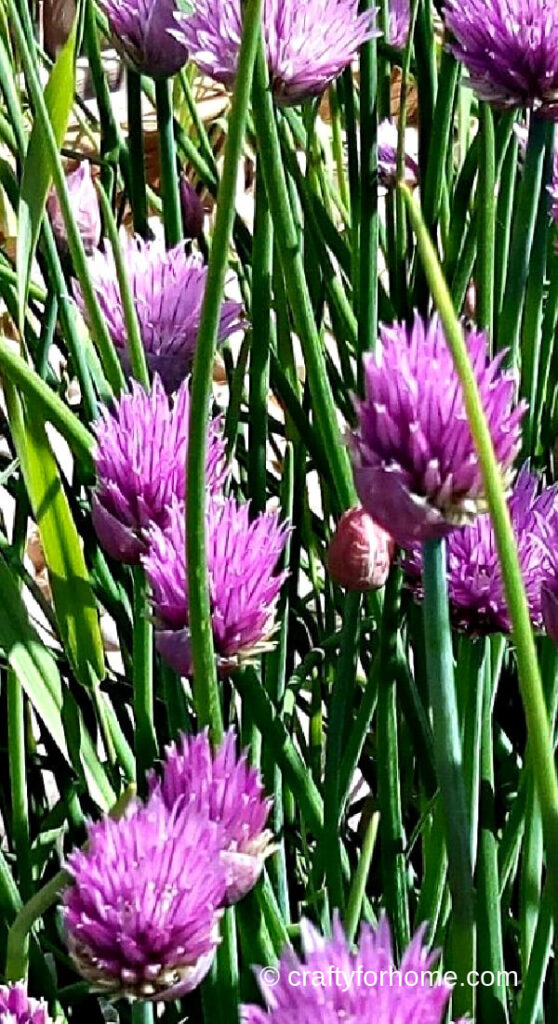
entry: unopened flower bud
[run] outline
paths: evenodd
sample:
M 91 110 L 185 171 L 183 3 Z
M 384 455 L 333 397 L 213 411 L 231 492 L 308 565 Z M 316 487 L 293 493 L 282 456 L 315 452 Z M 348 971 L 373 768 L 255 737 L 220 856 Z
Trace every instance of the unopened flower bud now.
M 337 526 L 329 546 L 327 560 L 329 572 L 334 581 L 349 590 L 364 592 L 381 588 L 386 582 L 394 552 L 394 542 L 390 535 L 377 524 L 363 508 L 355 507 L 344 513 Z
M 180 181 L 180 198 L 183 222 L 184 232 L 185 237 L 189 239 L 195 239 L 199 237 L 203 231 L 204 217 L 204 210 L 199 196 L 194 188 L 185 176 L 181 176 Z
M 101 236 L 101 221 L 98 197 L 92 180 L 89 162 L 84 161 L 76 170 L 67 175 L 67 185 L 73 213 L 87 254 L 92 254 L 99 244 Z M 64 253 L 68 253 L 67 231 L 57 194 L 53 190 L 49 197 L 47 207 L 54 234 L 59 247 Z

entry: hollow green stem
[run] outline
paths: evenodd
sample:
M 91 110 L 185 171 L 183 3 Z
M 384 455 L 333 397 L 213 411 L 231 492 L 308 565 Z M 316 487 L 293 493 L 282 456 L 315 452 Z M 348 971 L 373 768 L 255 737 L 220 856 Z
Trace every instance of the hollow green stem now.
M 351 248 L 353 268 L 352 273 L 354 285 L 354 301 L 355 313 L 358 309 L 359 275 L 360 198 L 361 184 L 359 177 L 359 158 L 356 120 L 355 87 L 352 66 L 348 66 L 344 71 L 337 84 L 338 91 L 342 89 L 343 104 L 345 120 L 349 190 L 350 196 L 350 222 Z
M 480 106 L 480 132 L 481 140 L 479 174 L 478 227 L 479 233 L 477 254 L 477 325 L 488 332 L 488 336 L 492 338 L 494 310 L 494 264 L 495 242 L 495 214 L 496 210 L 495 187 L 496 182 L 495 167 L 495 146 L 494 123 L 492 111 L 488 104 L 483 102 Z
M 101 186 L 98 191 L 105 227 L 112 249 L 121 298 L 129 350 L 131 368 L 133 377 L 143 385 L 145 389 L 149 390 L 150 383 L 147 363 L 145 355 L 137 313 L 118 234 L 116 222 L 107 196 Z
M 323 824 L 323 809 L 321 797 L 308 773 L 305 765 L 288 732 L 284 722 L 279 716 L 273 704 L 260 683 L 253 669 L 248 668 L 241 672 L 237 672 L 232 681 L 243 702 L 249 704 L 253 721 L 265 738 L 269 748 L 299 806 L 308 827 L 317 838 L 321 835 Z
M 336 84 L 334 83 L 330 86 L 328 95 L 330 106 L 332 122 L 332 148 L 336 171 L 338 188 L 340 197 L 345 210 L 348 210 L 350 200 L 345 171 L 345 163 L 343 149 L 343 142 L 339 99 Z
M 475 933 L 473 887 L 468 814 L 467 810 L 457 703 L 455 689 L 452 643 L 446 580 L 445 540 L 432 540 L 423 544 L 424 613 L 427 668 L 433 723 L 435 757 L 445 823 L 449 883 L 452 900 L 453 966 L 458 976 L 454 999 L 454 1012 L 473 1012 L 473 990 L 467 983 L 467 973 L 475 967 Z
M 346 934 L 349 942 L 353 941 L 355 936 L 366 888 L 366 884 L 377 837 L 380 815 L 376 813 L 371 815 L 366 830 L 357 866 L 352 881 L 348 899 L 344 925 Z
M 379 242 L 377 170 L 377 40 L 371 40 L 363 45 L 360 55 L 361 79 L 361 108 L 360 131 L 361 169 L 359 269 L 360 280 L 359 289 L 359 348 L 362 353 L 373 348 L 376 342 L 378 314 L 378 298 L 377 265 Z M 365 8 L 372 6 L 370 0 L 366 0 Z
M 108 188 L 112 177 L 112 168 L 110 164 L 120 158 L 126 170 L 126 178 L 129 178 L 129 164 L 128 155 L 120 127 L 116 121 L 112 107 L 110 90 L 104 70 L 98 30 L 96 20 L 94 0 L 86 0 L 84 14 L 84 43 L 95 91 L 99 113 L 99 119 L 101 127 L 101 154 L 107 162 L 103 166 L 101 172 L 103 187 Z
M 515 646 L 520 690 L 525 712 L 534 773 L 540 801 L 546 849 L 548 876 L 552 888 L 554 912 L 558 918 L 558 787 L 551 735 L 527 601 L 514 532 L 511 522 L 501 472 L 495 454 L 474 371 L 469 358 L 461 327 L 453 309 L 451 298 L 430 238 L 419 211 L 408 190 L 401 185 L 418 244 L 419 252 L 463 389 L 465 406 L 480 463 L 488 506 L 492 519 Z
M 177 165 L 176 144 L 175 142 L 171 80 L 165 79 L 156 81 L 155 85 L 161 174 L 161 189 L 163 204 L 163 218 L 166 244 L 168 248 L 175 246 L 182 238 L 182 222 Z
M 134 228 L 137 234 L 145 238 L 148 233 L 147 201 L 142 116 L 142 92 L 141 75 L 128 68 L 127 73 L 128 146 L 130 166 L 130 201 L 132 209 Z
M 191 384 L 190 435 L 187 462 L 188 499 L 186 513 L 189 618 L 193 663 L 193 693 L 200 726 L 209 725 L 215 743 L 222 735 L 222 716 L 216 675 L 207 569 L 205 512 L 206 504 L 205 468 L 207 440 L 205 427 L 208 420 L 214 356 L 228 261 L 229 247 L 235 211 L 235 192 L 244 139 L 255 58 L 260 29 L 262 0 L 249 0 L 244 9 L 244 27 L 228 129 L 223 171 L 218 194 L 217 211 Z
M 521 393 L 527 399 L 528 407 L 523 423 L 525 443 L 524 450 L 526 455 L 534 453 L 536 446 L 537 391 L 541 377 L 542 336 L 544 309 L 553 299 L 547 285 L 547 262 L 549 206 L 549 195 L 544 189 L 540 196 L 534 232 L 525 299 L 525 306 L 521 337 Z M 554 158 L 554 150 L 547 147 L 545 163 L 545 177 L 552 175 L 552 165 Z
M 8 933 L 5 976 L 7 981 L 16 981 L 26 977 L 27 973 L 28 961 L 27 953 L 29 936 L 35 923 L 57 900 L 63 888 L 73 880 L 66 871 L 60 871 L 27 902 L 19 911 Z
M 383 889 L 398 948 L 403 949 L 408 945 L 410 931 L 405 858 L 405 836 L 402 816 L 396 688 L 397 672 L 397 642 L 401 603 L 401 570 L 393 568 L 387 582 L 382 617 L 380 648 L 380 669 L 378 675 L 377 738 L 377 779 L 380 822 L 381 858 Z
M 324 803 L 324 855 L 329 896 L 333 907 L 343 908 L 344 903 L 341 863 L 340 819 L 341 815 L 339 766 L 351 719 L 354 696 L 355 663 L 358 643 L 361 596 L 356 592 L 348 592 L 345 600 L 342 641 L 336 670 L 332 697 L 329 710 L 326 755 Z
M 270 342 L 272 330 L 271 309 L 273 250 L 273 228 L 262 176 L 258 174 L 256 180 L 256 198 L 253 265 L 253 281 L 252 340 L 250 356 L 249 399 L 249 430 L 248 469 L 249 489 L 254 513 L 264 511 L 266 502 L 266 469 Z
M 459 72 L 459 64 L 450 52 L 445 50 L 442 56 L 438 91 L 433 115 L 432 130 L 428 139 L 428 153 L 427 172 L 423 180 L 425 184 L 424 206 L 425 218 L 429 225 L 434 225 L 438 220 L 442 198 L 448 150 L 452 137 L 453 115 Z M 413 7 L 418 8 L 416 1 Z
M 24 900 L 30 897 L 32 886 L 32 877 L 27 784 L 25 728 L 25 702 L 21 684 L 14 672 L 9 670 L 7 676 L 8 727 L 9 749 L 10 783 L 12 806 L 12 823 L 14 847 L 16 852 L 20 892 Z
M 336 409 L 328 377 L 322 342 L 317 329 L 305 275 L 299 234 L 294 221 L 271 95 L 264 52 L 260 46 L 255 67 L 253 107 L 262 167 L 286 289 L 292 311 L 295 328 L 300 338 L 304 353 L 316 424 L 329 458 L 339 506 L 346 508 L 355 502 L 355 491 L 347 453 L 341 442 Z
M 123 385 L 123 375 L 91 282 L 87 264 L 87 259 L 82 240 L 73 214 L 65 176 L 52 124 L 48 112 L 34 58 L 28 47 L 15 0 L 6 0 L 12 29 L 19 51 L 36 117 L 40 122 L 45 143 L 45 157 L 50 163 L 51 171 L 66 229 L 69 250 L 76 275 L 79 281 L 93 336 L 97 345 L 107 379 L 115 392 L 119 393 Z
M 497 827 L 495 817 L 495 784 L 492 728 L 493 712 L 497 681 L 492 678 L 491 659 L 487 657 L 483 669 L 483 701 L 481 731 L 481 782 L 479 824 L 480 828 L 477 875 L 478 896 L 477 905 L 478 955 L 478 969 L 493 972 L 490 986 L 480 986 L 478 1010 L 480 1018 L 494 1019 L 495 1024 L 502 1024 L 507 1020 L 506 987 L 502 981 L 504 966 L 502 923 L 499 884 Z
M 510 347 L 513 360 L 517 359 L 521 328 L 523 307 L 537 213 L 543 178 L 545 149 L 554 129 L 553 124 L 532 113 L 522 180 L 520 185 L 512 235 L 508 273 L 501 315 L 498 326 L 498 347 Z
M 131 1012 L 132 1024 L 153 1024 L 154 1018 L 154 1008 L 153 1003 L 141 1000 L 137 1000 L 132 1003 Z
M 136 771 L 139 788 L 144 785 L 146 770 L 152 766 L 157 750 L 154 726 L 153 669 L 153 628 L 150 618 L 150 611 L 148 597 L 148 586 L 143 569 L 134 566 L 133 666 Z

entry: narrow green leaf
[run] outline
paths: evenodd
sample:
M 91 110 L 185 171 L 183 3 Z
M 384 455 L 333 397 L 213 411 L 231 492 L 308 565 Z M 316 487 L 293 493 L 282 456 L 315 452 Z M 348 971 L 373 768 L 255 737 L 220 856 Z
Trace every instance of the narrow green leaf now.
M 32 265 L 44 210 L 52 178 L 52 170 L 43 126 L 40 119 L 35 119 L 24 164 L 18 214 L 17 266 L 18 284 L 18 310 L 20 332 L 24 329 L 26 304 Z M 73 101 L 75 81 L 74 58 L 76 23 L 54 66 L 45 89 L 44 97 L 48 113 L 59 149 L 64 138 Z
M 93 473 L 91 456 L 95 443 L 94 437 L 65 403 L 13 349 L 4 339 L 0 337 L 0 374 L 7 379 L 32 400 L 35 408 L 39 410 L 41 418 L 52 423 L 68 443 L 74 454 L 87 472 Z
M 104 653 L 96 606 L 78 532 L 71 513 L 56 461 L 53 455 L 43 422 L 38 413 L 36 404 L 28 400 L 24 406 L 13 387 L 5 380 L 5 390 L 12 436 L 19 456 L 29 498 L 40 533 L 51 584 L 56 615 L 63 643 L 78 679 L 85 685 L 89 685 L 91 669 L 100 681 L 105 677 Z
M 17 584 L 3 557 L 0 554 L 0 591 L 2 598 L 0 605 L 0 646 L 27 695 L 36 713 L 44 724 L 63 756 L 68 760 L 68 752 L 60 712 L 62 697 L 61 684 L 56 663 L 31 624 Z
M 114 802 L 115 795 L 109 783 L 90 736 L 83 723 L 81 713 L 72 695 L 66 692 L 66 706 L 74 710 L 79 731 L 79 741 L 73 758 L 68 746 L 62 713 L 65 698 L 56 663 L 31 623 L 17 583 L 1 554 L 0 557 L 0 591 L 2 598 L 0 605 L 0 647 L 18 678 L 37 716 L 42 722 L 65 759 L 83 777 L 92 798 L 102 810 L 108 810 Z M 0 876 L 0 906 L 2 895 L 2 880 Z

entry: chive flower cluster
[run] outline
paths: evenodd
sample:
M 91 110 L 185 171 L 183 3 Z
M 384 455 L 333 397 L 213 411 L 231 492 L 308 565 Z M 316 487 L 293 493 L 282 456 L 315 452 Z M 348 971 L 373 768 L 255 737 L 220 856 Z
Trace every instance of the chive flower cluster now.
M 396 967 L 389 924 L 383 916 L 376 929 L 367 924 L 362 925 L 357 949 L 352 949 L 337 915 L 333 919 L 331 938 L 325 938 L 305 919 L 301 924 L 303 954 L 300 959 L 289 947 L 283 953 L 275 972 L 269 981 L 265 971 L 257 973 L 258 981 L 267 1009 L 251 1004 L 243 1007 L 242 1024 L 335 1024 L 339 1021 L 361 1024 L 376 1022 L 395 1024 L 443 1024 L 451 992 L 451 986 L 445 981 L 432 984 L 433 969 L 438 957 L 436 952 L 430 953 L 424 943 L 424 925 L 415 935 Z
M 167 251 L 158 240 L 146 242 L 138 237 L 126 237 L 121 242 L 125 265 L 147 363 L 152 374 L 158 374 L 169 394 L 176 390 L 192 370 L 207 276 L 207 268 L 198 254 L 189 254 L 183 242 Z M 105 245 L 93 253 L 88 262 L 91 281 L 110 335 L 126 376 L 130 375 L 131 367 L 124 310 L 112 250 Z M 241 303 L 226 299 L 222 305 L 218 333 L 219 344 L 245 325 Z M 75 299 L 87 321 L 88 315 L 80 284 L 74 280 L 73 288 Z
M 66 864 L 72 880 L 63 895 L 65 929 L 68 947 L 77 969 L 93 988 L 111 995 L 152 1000 L 174 1000 L 196 988 L 210 969 L 219 940 L 219 923 L 225 906 L 238 901 L 256 884 L 266 857 L 272 852 L 271 833 L 265 828 L 270 807 L 258 771 L 248 765 L 246 752 L 237 755 L 235 732 L 229 731 L 216 751 L 212 751 L 207 731 L 191 738 L 184 736 L 168 749 L 160 776 L 152 772 L 149 782 L 150 795 L 145 803 L 134 798 L 121 819 L 106 818 L 89 826 L 87 846 L 71 853 Z M 47 1024 L 38 1018 L 29 1024 Z
M 324 91 L 356 57 L 362 44 L 381 33 L 375 28 L 375 10 L 360 13 L 358 0 L 277 0 L 263 0 L 262 27 L 272 92 L 276 101 L 283 105 L 292 105 L 321 95 Z M 170 34 L 183 45 L 202 72 L 229 88 L 233 87 L 237 71 L 242 31 L 242 0 L 219 2 L 212 0 L 196 0 L 191 9 L 176 15 L 176 28 Z M 400 18 L 396 30 L 398 40 L 401 35 Z
M 137 383 L 97 420 L 93 427 L 97 442 L 95 457 L 97 481 L 92 500 L 93 521 L 101 544 L 113 558 L 131 564 L 143 564 L 152 589 L 157 646 L 162 656 L 181 674 L 190 675 L 192 667 L 189 642 L 185 528 L 186 480 L 185 472 L 190 414 L 188 382 L 183 383 L 174 397 L 170 399 L 157 375 L 150 395 Z M 214 641 L 219 670 L 224 673 L 265 650 L 271 644 L 277 600 L 286 572 L 276 572 L 289 532 L 274 510 L 251 518 L 249 505 L 224 494 L 227 472 L 220 417 L 215 417 L 209 423 L 206 467 L 208 560 Z
M 356 402 L 358 425 L 350 437 L 356 487 L 365 510 L 404 550 L 402 561 L 415 596 L 422 598 L 422 544 L 427 540 L 446 536 L 448 584 L 451 613 L 456 627 L 473 635 L 510 631 L 511 626 L 492 522 L 486 508 L 483 479 L 465 409 L 462 388 L 439 320 L 424 321 L 416 315 L 411 326 L 397 324 L 381 327 L 379 352 L 364 357 L 365 398 Z M 520 430 L 526 404 L 516 401 L 516 382 L 514 372 L 503 369 L 504 351 L 489 359 L 486 335 L 476 330 L 465 330 L 465 338 L 504 483 L 509 495 L 509 507 L 533 626 L 557 636 L 554 594 L 558 594 L 558 561 L 554 553 L 558 542 L 558 486 L 544 486 L 540 477 L 525 464 L 516 475 L 515 461 L 520 447 Z
M 443 11 L 444 20 L 453 40 L 449 45 L 456 58 L 463 62 L 469 74 L 471 84 L 480 98 L 502 109 L 531 109 L 543 116 L 556 119 L 558 115 L 558 22 L 548 0 L 445 0 Z
M 47 1005 L 43 999 L 37 1000 L 29 995 L 26 983 L 21 981 L 0 986 L 0 1024 L 52 1024 Z

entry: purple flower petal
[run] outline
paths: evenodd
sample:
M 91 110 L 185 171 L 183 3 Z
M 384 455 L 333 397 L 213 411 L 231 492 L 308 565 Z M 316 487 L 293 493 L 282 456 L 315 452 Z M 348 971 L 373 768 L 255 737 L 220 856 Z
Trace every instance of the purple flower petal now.
M 226 873 L 226 902 L 230 904 L 237 902 L 254 886 L 262 870 L 265 857 L 272 853 L 271 834 L 265 827 L 271 804 L 265 796 L 259 771 L 248 764 L 246 751 L 238 757 L 236 749 L 237 743 L 234 729 L 230 729 L 218 749 L 213 753 L 207 731 L 195 736 L 182 736 L 179 742 L 167 748 L 161 780 L 153 772 L 149 780 L 150 792 L 162 798 L 169 810 L 183 801 L 199 814 L 219 824 L 221 857 Z
M 0 985 L 0 1021 L 6 1024 L 52 1024 L 47 1005 L 44 1000 L 37 1000 L 28 995 L 26 982 L 20 981 L 6 985 Z
M 442 1024 L 451 992 L 450 986 L 444 981 L 433 981 L 431 973 L 438 958 L 423 945 L 424 929 L 419 930 L 403 955 L 399 968 L 395 966 L 389 926 L 383 917 L 375 931 L 365 923 L 361 929 L 358 949 L 354 951 L 345 937 L 339 918 L 335 916 L 331 938 L 325 939 L 305 920 L 301 925 L 303 956 L 299 958 L 290 947 L 284 951 L 278 965 L 278 975 L 268 985 L 264 972 L 255 971 L 268 1012 L 252 1005 L 242 1007 L 242 1020 L 247 1024 L 335 1024 L 342 1020 L 356 1024 L 370 1024 L 374 1022 L 405 1024 Z
M 101 5 L 107 16 L 114 44 L 130 67 L 142 74 L 155 78 L 165 78 L 176 74 L 184 65 L 188 58 L 188 51 L 179 40 L 170 36 L 169 31 L 174 25 L 174 17 L 179 8 L 175 0 L 101 0 Z
M 136 801 L 118 822 L 109 817 L 89 827 L 89 840 L 86 849 L 73 851 L 66 865 L 74 880 L 64 893 L 64 918 L 69 950 L 81 974 L 95 987 L 117 995 L 127 995 L 145 999 L 173 999 L 191 990 L 202 980 L 211 965 L 219 935 L 219 917 L 225 889 L 225 872 L 219 857 L 219 828 L 183 804 L 170 809 L 155 795 L 145 807 Z
M 248 504 L 242 505 L 230 498 L 225 500 L 210 500 L 207 514 L 208 546 L 208 565 L 214 641 L 220 670 L 224 672 L 233 668 L 241 661 L 252 658 L 269 647 L 274 627 L 275 608 L 278 595 L 287 573 L 273 573 L 288 537 L 288 528 L 280 522 L 276 513 L 263 513 L 250 522 Z M 149 550 L 142 560 L 152 591 L 153 603 L 159 630 L 184 630 L 188 623 L 184 509 L 176 503 L 169 511 L 166 528 L 154 526 L 147 534 Z M 166 635 L 158 649 L 170 652 L 174 666 L 184 663 L 184 638 L 178 638 L 174 648 Z
M 358 14 L 358 0 L 273 0 L 263 0 L 263 30 L 273 93 L 279 103 L 291 105 L 322 94 L 327 87 L 355 58 L 361 45 L 370 38 L 381 34 L 375 27 L 375 10 Z M 200 70 L 231 89 L 235 79 L 242 31 L 241 0 L 197 0 L 193 12 L 176 14 L 177 26 L 172 35 L 183 43 Z
M 134 565 L 148 548 L 142 533 L 154 525 L 164 526 L 167 522 L 171 503 L 185 500 L 190 398 L 187 381 L 183 383 L 172 401 L 166 394 L 160 379 L 156 375 L 149 395 L 137 382 L 133 382 L 131 393 L 123 395 L 110 410 L 105 409 L 93 427 L 97 442 L 95 457 L 97 485 L 93 500 L 93 520 L 100 542 L 111 556 Z M 209 424 L 206 476 L 208 492 L 213 495 L 221 490 L 227 475 L 220 419 L 215 417 Z
M 182 243 L 167 252 L 159 242 L 145 242 L 139 238 L 126 238 L 122 241 L 131 291 L 133 296 L 147 362 L 152 374 L 159 374 L 168 393 L 175 391 L 189 374 L 193 363 L 208 270 L 197 255 L 188 255 Z M 99 248 L 88 262 L 91 279 L 109 331 L 126 373 L 130 375 L 130 362 L 125 321 L 112 250 Z M 218 337 L 219 344 L 243 326 L 243 310 L 239 303 L 227 300 L 222 305 Z M 87 320 L 87 313 L 79 283 L 74 280 L 73 290 L 76 301 Z
M 548 0 L 445 0 L 443 12 L 446 26 L 456 39 L 450 47 L 455 56 L 464 63 L 469 73 L 472 86 L 481 98 L 501 108 L 533 108 L 554 119 L 558 118 L 558 23 L 549 9 Z
M 511 627 L 493 528 L 489 514 L 484 512 L 468 526 L 452 531 L 447 541 L 448 588 L 452 618 L 456 627 L 473 635 L 509 631 Z M 541 489 L 539 478 L 523 465 L 509 499 L 509 510 L 518 547 L 519 559 L 533 625 L 540 630 L 545 606 L 544 591 L 556 576 L 554 553 L 558 536 L 558 485 Z M 405 556 L 404 563 L 417 596 L 422 597 L 421 572 L 422 565 L 420 548 L 416 547 Z
M 364 509 L 403 546 L 446 535 L 453 528 L 472 520 L 485 506 L 483 479 L 466 414 L 461 384 L 441 326 L 436 318 L 426 323 L 417 314 L 411 328 L 398 324 L 381 327 L 381 352 L 364 357 L 365 398 L 356 402 L 359 425 L 350 438 L 356 487 Z M 471 329 L 465 336 L 500 467 L 506 482 L 510 479 L 514 460 L 520 445 L 520 424 L 525 405 L 512 408 L 516 390 L 514 374 L 500 370 L 503 352 L 489 362 L 486 335 Z

